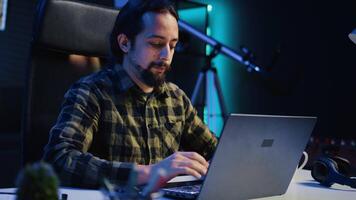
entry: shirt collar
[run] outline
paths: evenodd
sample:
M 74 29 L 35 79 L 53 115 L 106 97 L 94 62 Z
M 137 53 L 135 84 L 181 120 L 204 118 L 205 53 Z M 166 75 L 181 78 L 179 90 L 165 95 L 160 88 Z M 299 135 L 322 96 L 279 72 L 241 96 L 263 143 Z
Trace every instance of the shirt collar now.
M 118 82 L 119 80 L 118 87 L 120 92 L 125 92 L 136 85 L 126 71 L 121 64 L 115 64 L 114 69 L 118 77 Z M 155 93 L 157 97 L 160 96 L 165 96 L 165 97 L 169 96 L 169 94 L 168 87 L 166 82 L 165 81 L 162 85 L 156 88 L 155 88 L 153 92 Z

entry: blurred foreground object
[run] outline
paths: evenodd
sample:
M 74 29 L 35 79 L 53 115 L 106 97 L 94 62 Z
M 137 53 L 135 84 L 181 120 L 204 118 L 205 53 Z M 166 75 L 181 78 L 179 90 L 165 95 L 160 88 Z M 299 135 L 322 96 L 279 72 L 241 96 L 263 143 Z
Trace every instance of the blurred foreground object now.
M 27 165 L 25 168 L 21 170 L 17 178 L 16 183 L 17 189 L 18 187 L 17 194 L 17 200 L 58 200 L 58 188 L 59 182 L 57 177 L 53 169 L 50 165 L 43 162 L 38 162 L 31 165 Z
M 0 0 L 0 31 L 4 31 L 6 26 L 5 27 L 6 23 L 7 7 L 7 0 Z
M 348 35 L 351 41 L 355 44 L 356 44 L 356 28 Z
M 138 186 L 137 182 L 138 178 L 137 177 L 138 175 L 136 170 L 132 170 L 130 176 L 129 180 L 126 185 L 116 185 L 112 183 L 107 179 L 103 179 L 102 183 L 101 192 L 110 200 L 149 200 L 161 198 L 163 194 L 158 192 L 160 188 L 161 188 L 166 184 L 167 180 L 167 174 L 166 170 L 162 168 L 154 169 L 151 174 L 149 182 L 144 186 Z

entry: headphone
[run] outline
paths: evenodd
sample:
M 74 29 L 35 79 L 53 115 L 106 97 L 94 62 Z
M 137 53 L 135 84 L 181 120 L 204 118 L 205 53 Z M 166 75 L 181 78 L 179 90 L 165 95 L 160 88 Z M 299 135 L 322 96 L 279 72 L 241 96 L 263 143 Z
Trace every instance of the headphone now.
M 311 173 L 312 177 L 322 185 L 328 187 L 330 187 L 332 184 L 336 183 L 349 186 L 353 188 L 356 188 L 356 178 L 354 177 L 350 177 L 349 175 L 351 171 L 351 166 L 349 161 L 344 158 L 338 157 L 322 156 L 313 162 L 312 167 Z

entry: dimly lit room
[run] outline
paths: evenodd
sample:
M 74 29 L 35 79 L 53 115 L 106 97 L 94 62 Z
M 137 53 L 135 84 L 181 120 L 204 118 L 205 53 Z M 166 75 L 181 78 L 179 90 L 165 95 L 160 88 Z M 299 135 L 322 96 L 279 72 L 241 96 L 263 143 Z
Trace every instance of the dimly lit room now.
M 332 199 L 347 200 L 356 198 L 356 126 L 353 122 L 356 106 L 356 1 L 344 0 L 338 2 L 318 0 L 314 1 L 200 0 L 0 0 L 0 199 L 88 199 L 280 199 L 303 200 Z

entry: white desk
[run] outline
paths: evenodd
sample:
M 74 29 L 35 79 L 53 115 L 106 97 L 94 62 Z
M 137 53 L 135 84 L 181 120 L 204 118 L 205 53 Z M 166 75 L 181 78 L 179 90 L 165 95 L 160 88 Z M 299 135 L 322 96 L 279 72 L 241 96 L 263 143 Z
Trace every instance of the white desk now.
M 287 191 L 284 195 L 280 196 L 276 196 L 265 198 L 260 198 L 257 200 L 356 200 L 356 190 L 350 187 L 337 184 L 333 184 L 331 188 L 327 188 L 322 186 L 311 177 L 310 171 L 304 170 L 298 170 L 296 171 Z
M 356 200 L 356 190 L 349 187 L 335 184 L 330 188 L 326 188 L 321 186 L 311 178 L 310 171 L 302 170 L 297 170 L 289 187 L 285 195 L 265 198 L 260 198 L 257 200 L 323 200 Z M 103 200 L 105 199 L 103 195 L 100 191 L 96 190 L 89 190 L 69 188 L 61 188 L 59 193 L 64 193 L 68 194 L 68 200 L 78 200 L 82 199 L 89 200 Z M 0 200 L 14 200 L 15 196 L 14 195 L 0 194 Z M 0 192 L 8 192 L 12 193 L 15 192 L 15 188 L 5 188 L 0 190 Z M 159 200 L 168 200 L 168 198 L 160 197 Z

